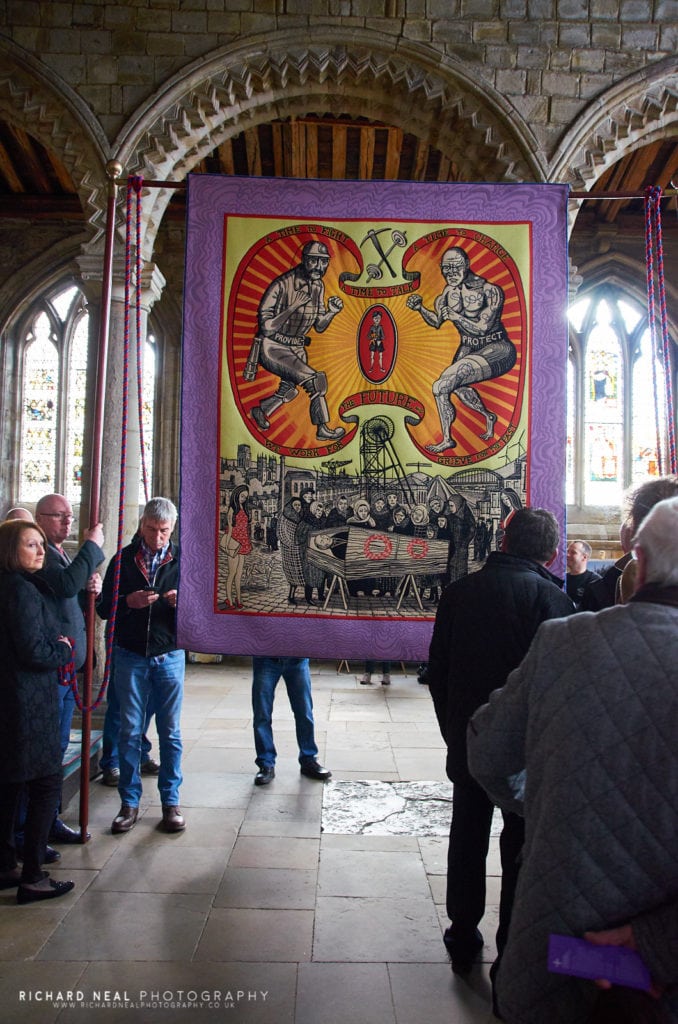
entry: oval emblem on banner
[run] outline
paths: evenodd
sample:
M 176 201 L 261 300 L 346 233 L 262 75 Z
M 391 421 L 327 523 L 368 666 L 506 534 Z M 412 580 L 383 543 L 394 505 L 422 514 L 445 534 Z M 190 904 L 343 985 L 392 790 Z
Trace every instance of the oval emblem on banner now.
M 388 308 L 380 303 L 367 308 L 360 322 L 357 340 L 357 355 L 359 365 L 364 376 L 371 382 L 380 384 L 386 381 L 394 370 L 397 351 L 397 328 L 392 315 Z

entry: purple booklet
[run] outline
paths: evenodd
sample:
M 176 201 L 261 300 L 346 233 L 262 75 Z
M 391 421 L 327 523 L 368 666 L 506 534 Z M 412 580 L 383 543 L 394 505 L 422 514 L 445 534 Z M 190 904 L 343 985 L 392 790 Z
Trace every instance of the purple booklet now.
M 648 991 L 651 985 L 650 974 L 645 964 L 637 952 L 621 946 L 595 945 L 586 940 L 564 935 L 551 934 L 549 938 L 548 957 L 548 968 L 550 972 L 576 976 L 593 980 L 606 979 L 613 984 Z

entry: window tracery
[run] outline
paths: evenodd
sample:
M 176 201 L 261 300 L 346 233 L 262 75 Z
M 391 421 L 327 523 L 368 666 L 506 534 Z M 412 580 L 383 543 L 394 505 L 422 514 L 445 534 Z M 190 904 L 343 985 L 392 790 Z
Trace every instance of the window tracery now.
M 587 506 L 619 506 L 626 488 L 661 472 L 659 450 L 665 450 L 666 433 L 665 385 L 663 368 L 651 351 L 651 339 L 646 312 L 639 302 L 616 286 L 606 284 L 595 289 L 570 306 L 570 357 L 568 361 L 566 494 L 568 503 Z

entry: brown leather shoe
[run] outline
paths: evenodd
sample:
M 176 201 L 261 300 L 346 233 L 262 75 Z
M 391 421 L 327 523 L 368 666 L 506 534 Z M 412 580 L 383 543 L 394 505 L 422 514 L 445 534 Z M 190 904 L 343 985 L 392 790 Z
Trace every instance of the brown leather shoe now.
M 161 827 L 165 832 L 172 833 L 180 832 L 186 828 L 186 823 L 184 817 L 182 816 L 180 807 L 176 806 L 164 806 L 162 808 L 162 818 Z
M 138 807 L 132 807 L 128 805 L 122 805 L 119 813 L 112 823 L 111 828 L 112 834 L 121 834 L 130 831 L 136 823 L 138 815 Z

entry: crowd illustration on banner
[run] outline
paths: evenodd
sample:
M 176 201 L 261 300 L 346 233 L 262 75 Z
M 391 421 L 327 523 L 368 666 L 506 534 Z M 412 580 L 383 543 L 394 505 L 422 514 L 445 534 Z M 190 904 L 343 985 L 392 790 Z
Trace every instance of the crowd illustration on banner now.
M 481 568 L 490 551 L 500 549 L 504 521 L 511 511 L 525 504 L 525 454 L 498 471 L 475 467 L 444 477 L 434 466 L 417 463 L 417 472 L 405 473 L 402 466 L 391 477 L 375 472 L 372 463 L 351 474 L 349 460 L 327 460 L 318 468 L 294 468 L 272 454 L 253 457 L 249 445 L 239 445 L 237 457 L 221 459 L 219 522 L 219 555 L 214 604 L 219 612 L 262 613 L 433 618 L 442 589 L 450 582 Z

